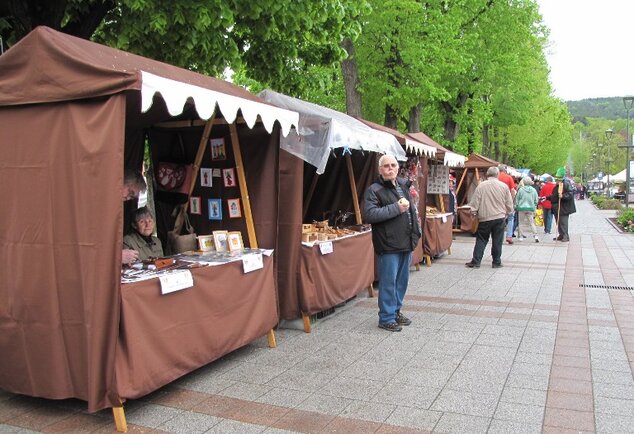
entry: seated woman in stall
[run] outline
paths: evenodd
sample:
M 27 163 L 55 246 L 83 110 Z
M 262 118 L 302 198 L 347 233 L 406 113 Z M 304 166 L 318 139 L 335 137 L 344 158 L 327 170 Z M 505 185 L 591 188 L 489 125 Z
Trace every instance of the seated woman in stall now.
M 133 231 L 123 238 L 124 249 L 130 249 L 138 252 L 138 260 L 145 260 L 151 258 L 163 257 L 163 250 L 161 240 L 153 235 L 155 226 L 155 220 L 150 210 L 145 206 L 136 210 L 133 217 L 132 224 Z

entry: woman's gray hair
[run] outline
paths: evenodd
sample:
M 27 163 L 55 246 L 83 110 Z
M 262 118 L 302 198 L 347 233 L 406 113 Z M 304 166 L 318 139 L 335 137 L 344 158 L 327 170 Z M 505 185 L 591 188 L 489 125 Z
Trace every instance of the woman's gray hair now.
M 525 176 L 522 180 L 522 181 L 524 184 L 525 185 L 529 185 L 529 186 L 534 184 L 533 180 L 528 176 Z
M 154 219 L 154 216 L 150 209 L 146 206 L 136 209 L 134 213 L 132 222 L 136 222 L 141 219 L 147 217 Z
M 498 168 L 496 167 L 490 167 L 487 169 L 486 176 L 489 177 L 498 177 L 500 172 Z

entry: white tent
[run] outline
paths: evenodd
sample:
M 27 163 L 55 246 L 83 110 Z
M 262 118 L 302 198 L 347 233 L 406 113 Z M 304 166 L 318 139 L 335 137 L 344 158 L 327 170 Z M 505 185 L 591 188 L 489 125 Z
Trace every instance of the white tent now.
M 369 151 L 393 155 L 399 160 L 405 161 L 407 158 L 404 150 L 393 135 L 371 128 L 358 120 L 346 114 L 308 102 L 268 90 L 264 90 L 258 95 L 264 100 L 278 107 L 299 113 L 299 126 L 297 130 L 299 135 L 292 134 L 280 138 L 280 147 L 290 153 L 316 167 L 318 174 L 322 174 L 325 169 L 331 149 L 340 148 Z
M 626 169 L 623 169 L 623 170 L 619 172 L 616 174 L 610 176 L 610 181 L 613 182 L 625 182 L 626 180 Z

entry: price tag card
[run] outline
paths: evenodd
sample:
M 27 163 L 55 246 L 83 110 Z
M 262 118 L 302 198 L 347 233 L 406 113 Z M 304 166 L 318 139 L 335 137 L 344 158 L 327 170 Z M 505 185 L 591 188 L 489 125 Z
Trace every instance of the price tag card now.
M 213 168 L 212 172 L 212 176 L 215 177 L 221 177 L 221 169 L 219 168 Z
M 441 218 L 442 222 L 445 223 L 447 222 L 447 216 L 445 215 L 444 214 Z
M 189 270 L 181 270 L 177 271 L 174 271 L 164 275 L 158 276 L 161 284 L 161 293 L 166 294 L 170 293 L 191 287 L 193 287 L 193 276 Z
M 258 269 L 263 269 L 263 258 L 262 254 L 249 254 L 242 257 L 243 266 L 244 274 Z
M 333 243 L 330 241 L 326 242 L 319 243 L 319 245 L 320 251 L 322 255 L 325 255 L 333 252 Z

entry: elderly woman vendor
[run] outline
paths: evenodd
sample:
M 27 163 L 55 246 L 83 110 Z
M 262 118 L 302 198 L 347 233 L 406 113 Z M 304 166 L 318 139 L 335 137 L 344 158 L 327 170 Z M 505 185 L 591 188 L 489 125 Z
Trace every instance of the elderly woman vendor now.
M 153 235 L 155 224 L 154 218 L 150 210 L 146 207 L 141 207 L 135 211 L 132 224 L 134 231 L 123 238 L 124 249 L 128 249 L 138 251 L 138 260 L 143 260 L 151 258 L 163 257 L 163 252 L 162 243 L 157 237 Z

